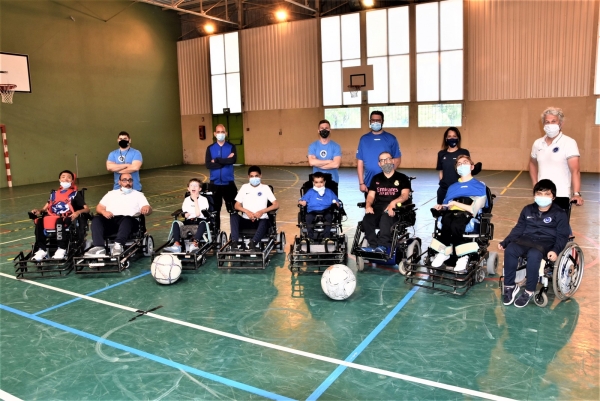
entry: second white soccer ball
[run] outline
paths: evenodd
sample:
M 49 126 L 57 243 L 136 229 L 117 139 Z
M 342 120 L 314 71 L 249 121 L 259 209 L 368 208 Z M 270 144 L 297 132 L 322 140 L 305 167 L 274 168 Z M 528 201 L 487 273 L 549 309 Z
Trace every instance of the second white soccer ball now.
M 341 264 L 335 264 L 326 269 L 322 276 L 321 285 L 324 292 L 327 296 L 334 300 L 344 300 L 352 295 L 356 287 L 356 278 L 352 270 L 346 266 Z
M 180 277 L 182 270 L 181 261 L 176 256 L 169 254 L 161 254 L 154 259 L 151 265 L 151 273 L 152 275 L 158 283 L 167 285 L 176 282 Z

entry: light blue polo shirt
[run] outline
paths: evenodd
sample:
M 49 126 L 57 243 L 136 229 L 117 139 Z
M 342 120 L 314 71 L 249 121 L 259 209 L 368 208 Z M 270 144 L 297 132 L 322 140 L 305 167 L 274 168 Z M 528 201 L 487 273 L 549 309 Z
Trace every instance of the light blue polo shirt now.
M 392 156 L 392 158 L 397 158 L 401 157 L 401 153 L 398 141 L 394 135 L 385 131 L 380 134 L 375 134 L 370 132 L 362 136 L 359 142 L 358 149 L 356 153 L 356 158 L 363 161 L 364 165 L 364 182 L 368 189 L 372 178 L 372 177 L 382 171 L 378 163 L 379 155 L 383 152 L 389 152 Z
M 318 140 L 310 144 L 308 151 L 308 155 L 313 155 L 319 160 L 333 160 L 337 156 L 342 156 L 341 148 L 339 144 L 331 140 L 326 144 L 322 144 L 320 140 Z M 313 173 L 316 172 L 328 173 L 332 175 L 332 180 L 339 183 L 339 176 L 338 169 L 322 169 L 318 167 L 314 166 L 313 169 Z
M 113 162 L 119 164 L 130 164 L 135 160 L 143 162 L 142 155 L 140 151 L 130 147 L 129 149 L 124 151 L 120 149 L 117 149 L 109 153 L 107 161 Z M 133 189 L 134 189 L 140 192 L 142 188 L 140 180 L 139 171 L 131 173 L 133 181 Z M 113 189 L 119 189 L 120 187 L 119 180 L 120 172 L 114 172 L 114 185 Z M 122 154 L 126 160 L 120 162 L 119 158 Z

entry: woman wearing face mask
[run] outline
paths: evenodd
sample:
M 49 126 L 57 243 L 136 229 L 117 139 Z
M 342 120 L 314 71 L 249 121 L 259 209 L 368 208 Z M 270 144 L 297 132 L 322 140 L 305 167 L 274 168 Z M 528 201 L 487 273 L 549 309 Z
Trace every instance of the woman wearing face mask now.
M 47 257 L 46 238 L 44 231 L 45 225 L 48 226 L 56 227 L 56 223 L 62 223 L 63 229 L 70 224 L 72 220 L 76 219 L 83 213 L 89 213 L 89 208 L 85 203 L 83 197 L 74 184 L 74 174 L 68 170 L 64 170 L 59 175 L 59 189 L 53 190 L 50 194 L 50 198 L 43 208 L 30 210 L 32 214 L 39 215 L 43 213 L 48 213 L 45 217 L 36 219 L 36 223 L 35 236 L 36 240 L 34 248 L 35 252 L 31 259 L 40 261 Z M 57 240 L 58 247 L 51 259 L 62 259 L 65 257 L 68 237 L 64 235 L 62 240 Z
M 442 203 L 433 207 L 437 210 L 447 207 L 450 211 L 443 214 L 441 221 L 441 230 L 439 236 L 433 239 L 430 247 L 438 252 L 432 263 L 432 267 L 439 268 L 445 261 L 447 266 L 455 266 L 453 271 L 463 271 L 467 268 L 470 254 L 476 253 L 478 249 L 472 249 L 469 241 L 464 239 L 463 235 L 467 226 L 473 217 L 476 217 L 487 202 L 487 194 L 485 184 L 473 178 L 472 173 L 474 165 L 469 156 L 463 155 L 457 157 L 456 164 L 456 170 L 460 177 L 458 181 L 450 186 Z
M 461 148 L 461 134 L 457 127 L 449 127 L 444 133 L 442 145 L 442 149 L 438 153 L 437 165 L 435 169 L 439 171 L 439 187 L 437 193 L 437 204 L 442 204 L 449 186 L 457 182 L 459 177 L 456 171 L 455 166 L 457 158 L 462 155 L 470 156 L 469 150 Z M 477 163 L 472 174 L 475 175 L 481 170 L 481 163 Z
M 556 198 L 557 189 L 554 183 L 547 179 L 542 179 L 536 183 L 533 189 L 534 203 L 528 205 L 522 210 L 517 224 L 506 238 L 498 244 L 498 250 L 505 250 L 504 269 L 504 288 L 503 301 L 504 305 L 509 305 L 514 302 L 515 306 L 520 308 L 526 306 L 533 296 L 537 285 L 540 265 L 544 257 L 555 262 L 558 254 L 566 247 L 570 232 L 567 214 L 562 208 L 552 202 Z M 515 282 L 518 259 L 523 256 L 527 256 L 527 262 L 526 273 L 527 279 L 525 291 L 517 298 L 520 288 Z

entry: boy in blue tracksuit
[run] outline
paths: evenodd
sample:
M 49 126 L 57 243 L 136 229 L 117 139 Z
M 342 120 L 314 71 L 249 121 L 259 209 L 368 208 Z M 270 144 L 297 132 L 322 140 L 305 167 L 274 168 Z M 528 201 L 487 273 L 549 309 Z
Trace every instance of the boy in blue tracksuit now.
M 331 228 L 331 224 L 333 217 L 332 207 L 339 207 L 340 201 L 331 189 L 325 188 L 325 178 L 322 172 L 315 172 L 313 175 L 313 188 L 307 191 L 298 203 L 303 206 L 307 207 L 306 220 L 308 235 L 310 239 L 317 240 L 316 236 L 314 232 L 313 222 L 317 214 L 322 214 L 325 220 L 324 232 L 325 238 L 329 235 Z
M 497 245 L 500 250 L 505 250 L 504 271 L 504 288 L 503 301 L 504 305 L 509 305 L 514 302 L 515 306 L 521 308 L 527 305 L 534 294 L 538 280 L 540 265 L 544 256 L 551 261 L 556 261 L 558 255 L 565 247 L 570 234 L 568 217 L 564 209 L 553 203 L 556 196 L 556 185 L 550 180 L 544 179 L 537 182 L 533 189 L 535 203 L 525 206 L 521 213 L 517 224 L 506 238 Z M 525 291 L 517 298 L 520 287 L 515 282 L 518 258 L 527 255 L 527 264 L 526 271 L 527 279 Z

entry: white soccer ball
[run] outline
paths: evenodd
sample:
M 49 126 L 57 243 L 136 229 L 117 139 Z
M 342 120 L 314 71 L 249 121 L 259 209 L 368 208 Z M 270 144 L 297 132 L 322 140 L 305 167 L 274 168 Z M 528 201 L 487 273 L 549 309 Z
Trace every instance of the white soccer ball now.
M 352 270 L 346 266 L 341 264 L 335 264 L 326 269 L 322 276 L 321 285 L 324 292 L 327 296 L 334 300 L 344 300 L 350 297 L 353 293 L 356 287 L 356 279 Z
M 182 270 L 181 261 L 176 256 L 169 254 L 161 254 L 154 259 L 151 265 L 151 274 L 158 283 L 167 285 L 176 282 L 180 277 Z

